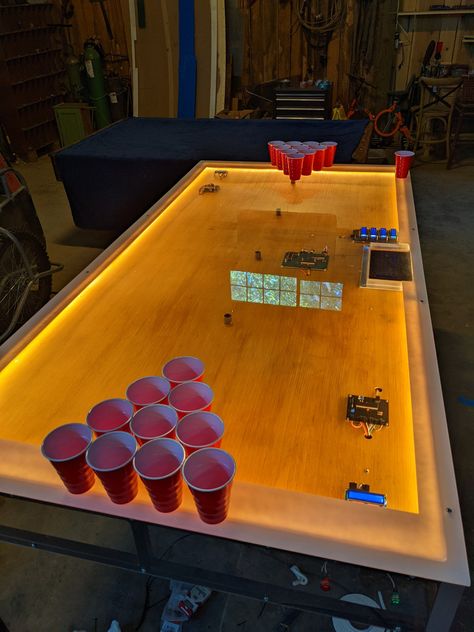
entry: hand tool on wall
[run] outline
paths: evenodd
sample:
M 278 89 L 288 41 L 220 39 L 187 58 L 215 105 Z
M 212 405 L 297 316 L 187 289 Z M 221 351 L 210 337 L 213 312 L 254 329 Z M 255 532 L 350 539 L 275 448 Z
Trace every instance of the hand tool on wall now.
M 107 12 L 104 5 L 104 0 L 90 0 L 91 3 L 98 3 L 100 6 L 105 25 L 109 39 L 113 40 L 114 38 L 111 26 Z

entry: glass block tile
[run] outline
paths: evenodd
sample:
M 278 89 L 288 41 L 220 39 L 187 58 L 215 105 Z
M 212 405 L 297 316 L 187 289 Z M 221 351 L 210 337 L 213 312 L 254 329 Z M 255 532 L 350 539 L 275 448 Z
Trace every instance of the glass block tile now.
M 267 289 L 274 290 L 278 290 L 280 287 L 280 277 L 277 275 L 271 275 L 265 274 L 264 277 L 264 288 Z
M 335 297 L 327 297 L 321 296 L 321 309 L 325 310 L 340 311 L 342 310 L 342 299 Z
M 296 296 L 296 292 L 281 291 L 280 294 L 280 305 L 285 306 L 291 306 L 295 307 L 297 305 Z
M 253 273 L 247 272 L 247 283 L 248 287 L 257 288 L 262 288 L 263 286 L 263 275 L 260 273 Z
M 246 301 L 247 299 L 247 289 L 244 287 L 231 285 L 231 296 L 232 300 L 239 301 Z
M 302 307 L 313 308 L 318 309 L 320 306 L 320 299 L 319 295 L 301 294 L 300 295 L 300 306 Z
M 280 277 L 280 286 L 281 290 L 296 292 L 297 284 L 297 279 L 294 277 L 281 276 L 283 277 Z
M 343 289 L 343 284 L 339 283 L 323 282 L 321 289 L 321 296 L 338 297 L 342 297 Z
M 247 282 L 247 273 L 243 271 L 230 271 L 230 281 L 232 285 L 235 285 L 246 286 Z
M 300 282 L 300 294 L 320 294 L 321 290 L 321 282 L 317 281 L 306 281 L 304 280 Z
M 263 303 L 263 290 L 258 288 L 250 288 L 249 286 L 248 291 L 248 302 L 255 303 Z
M 264 290 L 264 303 L 269 304 L 275 305 L 279 305 L 280 294 L 279 290 Z

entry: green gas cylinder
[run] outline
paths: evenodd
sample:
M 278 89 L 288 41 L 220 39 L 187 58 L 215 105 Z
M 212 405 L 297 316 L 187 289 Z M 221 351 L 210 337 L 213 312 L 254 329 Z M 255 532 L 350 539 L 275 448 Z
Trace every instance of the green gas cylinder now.
M 111 120 L 108 96 L 105 89 L 104 77 L 102 67 L 102 57 L 97 43 L 93 40 L 87 40 L 84 45 L 84 63 L 88 90 L 91 103 L 95 107 L 96 127 L 100 129 L 110 124 Z

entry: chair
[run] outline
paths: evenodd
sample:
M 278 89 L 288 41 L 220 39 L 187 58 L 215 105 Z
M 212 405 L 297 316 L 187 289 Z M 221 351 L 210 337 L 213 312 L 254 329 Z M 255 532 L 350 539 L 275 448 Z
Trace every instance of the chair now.
M 451 168 L 454 161 L 455 150 L 458 145 L 462 143 L 474 143 L 473 135 L 462 137 L 462 127 L 465 120 L 474 120 L 474 77 L 464 77 L 461 90 L 455 105 L 453 120 L 453 133 L 451 137 L 451 141 L 450 154 L 447 165 L 447 169 Z
M 462 78 L 431 78 L 421 77 L 420 82 L 421 92 L 419 105 L 411 109 L 413 115 L 411 125 L 416 124 L 416 131 L 414 147 L 415 152 L 421 147 L 445 143 L 446 147 L 446 158 L 449 163 L 450 155 L 450 145 L 451 125 L 457 94 L 462 84 Z M 435 124 L 441 124 L 441 130 L 435 128 Z

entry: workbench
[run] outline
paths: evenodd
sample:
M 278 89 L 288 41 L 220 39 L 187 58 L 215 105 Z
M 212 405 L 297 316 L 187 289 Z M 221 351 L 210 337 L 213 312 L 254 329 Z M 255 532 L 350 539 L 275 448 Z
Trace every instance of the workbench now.
M 393 167 L 338 165 L 294 183 L 267 163 L 200 163 L 1 348 L 0 493 L 123 518 L 137 525 L 158 524 L 434 580 L 441 586 L 427 630 L 447 632 L 469 573 L 423 270 L 410 178 L 396 180 Z M 200 522 L 187 489 L 182 507 L 171 515 L 155 512 L 143 486 L 134 502 L 121 506 L 111 503 L 98 482 L 86 495 L 70 496 L 38 449 L 43 438 L 52 428 L 67 422 L 82 421 L 93 404 L 109 397 L 123 397 L 128 384 L 140 376 L 159 374 L 165 361 L 176 355 L 195 355 L 206 363 L 205 380 L 215 392 L 213 409 L 226 423 L 223 447 L 234 455 L 238 465 L 228 520 L 216 526 Z M 402 292 L 360 288 L 362 245 L 352 240 L 353 229 L 364 226 L 396 228 L 401 242 L 411 245 L 413 281 L 404 282 Z M 377 386 L 390 404 L 390 424 L 368 440 L 345 419 L 348 394 L 370 395 Z M 326 271 L 281 268 L 284 252 L 302 249 L 328 250 L 329 264 Z M 252 292 L 259 285 L 248 282 L 246 300 L 236 300 L 236 272 L 294 280 L 294 301 L 289 282 L 280 281 L 280 295 Z M 387 497 L 385 508 L 344 500 L 351 480 Z M 338 283 L 340 302 L 326 301 L 323 287 L 332 288 Z M 318 309 L 304 295 L 309 287 L 318 287 Z M 220 187 L 214 192 L 201 192 L 208 183 Z M 232 326 L 224 324 L 224 314 L 232 314 Z

